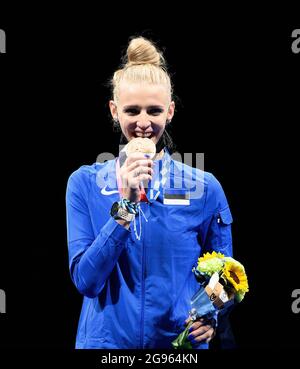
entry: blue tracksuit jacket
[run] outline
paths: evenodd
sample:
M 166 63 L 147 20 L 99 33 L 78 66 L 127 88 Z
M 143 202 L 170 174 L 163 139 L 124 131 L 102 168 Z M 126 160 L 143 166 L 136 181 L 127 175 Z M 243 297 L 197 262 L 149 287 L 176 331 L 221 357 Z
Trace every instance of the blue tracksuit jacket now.
M 159 183 L 159 187 L 152 191 L 152 181 L 148 193 L 150 198 L 148 202 L 140 203 L 145 216 L 136 217 L 136 229 L 139 234 L 140 222 L 142 231 L 140 241 L 136 236 L 132 225 L 129 231 L 110 217 L 111 204 L 121 198 L 117 190 L 116 169 L 116 160 L 82 166 L 71 175 L 68 181 L 66 197 L 69 264 L 71 277 L 77 289 L 84 297 L 77 333 L 76 348 L 142 348 L 171 348 L 171 343 L 183 329 L 183 325 L 190 309 L 190 300 L 199 287 L 191 270 L 197 263 L 198 257 L 204 252 L 219 251 L 227 255 L 232 256 L 231 223 L 232 219 L 229 207 L 221 185 L 212 174 L 188 166 L 172 159 L 166 150 L 163 159 L 156 162 L 155 173 L 153 180 Z M 179 193 L 189 194 L 191 203 L 183 205 L 163 204 L 167 193 L 172 193 L 176 200 L 176 189 L 180 187 Z M 167 182 L 161 181 L 164 164 L 167 160 Z M 196 348 L 207 348 L 208 344 L 201 344 Z

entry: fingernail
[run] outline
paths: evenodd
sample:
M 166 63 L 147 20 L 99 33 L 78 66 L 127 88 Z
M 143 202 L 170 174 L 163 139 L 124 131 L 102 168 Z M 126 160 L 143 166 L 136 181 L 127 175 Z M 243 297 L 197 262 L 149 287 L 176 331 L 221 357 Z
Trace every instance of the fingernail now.
M 150 158 L 150 155 L 146 154 L 144 154 L 145 159 L 146 158 Z
M 192 345 L 193 344 L 198 344 L 198 342 L 193 339 L 193 340 L 190 341 Z
M 188 335 L 187 339 L 191 342 L 194 338 L 192 335 Z
M 192 332 L 193 330 L 193 328 L 191 326 L 189 329 L 189 332 Z

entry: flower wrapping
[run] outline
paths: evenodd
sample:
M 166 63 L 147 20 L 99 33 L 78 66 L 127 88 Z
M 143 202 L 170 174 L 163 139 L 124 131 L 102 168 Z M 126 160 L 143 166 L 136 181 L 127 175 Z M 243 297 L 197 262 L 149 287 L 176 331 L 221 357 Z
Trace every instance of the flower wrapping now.
M 192 349 L 193 347 L 187 338 L 189 334 L 189 330 L 194 321 L 204 317 L 208 319 L 213 318 L 218 310 L 226 308 L 235 302 L 241 302 L 249 289 L 247 277 L 244 267 L 240 262 L 230 257 L 225 257 L 223 254 L 214 252 L 205 254 L 198 259 L 197 267 L 192 270 L 200 287 L 191 300 L 191 309 L 189 313 L 190 321 L 185 329 L 172 343 L 173 348 L 178 349 Z

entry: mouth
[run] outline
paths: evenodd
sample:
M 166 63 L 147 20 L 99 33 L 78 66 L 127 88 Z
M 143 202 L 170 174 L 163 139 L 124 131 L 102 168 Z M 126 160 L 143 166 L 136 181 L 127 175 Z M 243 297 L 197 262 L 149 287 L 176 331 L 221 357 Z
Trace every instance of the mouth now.
M 147 132 L 149 133 L 143 132 L 134 132 L 133 135 L 135 138 L 140 137 L 144 138 L 148 138 L 150 139 L 155 136 L 153 133 L 154 132 Z

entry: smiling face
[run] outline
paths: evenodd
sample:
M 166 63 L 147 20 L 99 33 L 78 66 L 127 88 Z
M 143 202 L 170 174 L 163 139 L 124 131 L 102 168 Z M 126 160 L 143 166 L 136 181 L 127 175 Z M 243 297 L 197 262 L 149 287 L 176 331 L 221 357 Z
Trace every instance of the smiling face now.
M 171 100 L 168 92 L 164 85 L 156 85 L 145 83 L 133 83 L 123 81 L 120 85 L 118 95 L 118 101 L 110 101 L 109 103 L 111 112 L 113 119 L 118 120 L 120 124 L 123 133 L 128 141 L 136 137 L 145 137 L 150 139 L 156 144 L 162 135 L 165 128 L 166 122 L 171 120 L 174 114 L 175 103 Z

